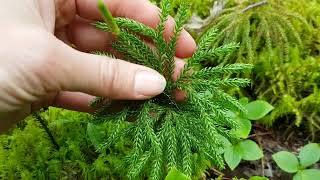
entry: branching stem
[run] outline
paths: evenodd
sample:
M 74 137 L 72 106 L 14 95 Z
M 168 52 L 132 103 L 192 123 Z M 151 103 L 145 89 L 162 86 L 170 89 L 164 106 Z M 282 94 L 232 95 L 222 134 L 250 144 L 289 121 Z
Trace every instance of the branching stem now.
M 34 114 L 33 112 L 33 115 L 35 118 L 41 125 L 46 132 L 50 140 L 54 146 L 57 151 L 58 149 L 59 151 L 60 147 L 52 134 L 46 123 L 41 116 L 39 112 L 35 112 Z
M 108 25 L 109 26 L 111 31 L 113 35 L 118 36 L 120 33 L 120 29 L 117 24 L 114 18 L 104 2 L 102 1 L 104 0 L 98 0 L 98 8 L 100 11 L 102 15 L 104 20 Z

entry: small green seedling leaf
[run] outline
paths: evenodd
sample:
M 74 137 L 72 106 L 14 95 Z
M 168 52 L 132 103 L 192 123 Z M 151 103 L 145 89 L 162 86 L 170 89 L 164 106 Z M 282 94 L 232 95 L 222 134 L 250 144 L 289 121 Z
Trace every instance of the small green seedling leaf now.
M 241 150 L 242 148 L 243 155 L 242 159 L 250 161 L 252 161 L 260 159 L 263 157 L 263 152 L 260 148 L 254 141 L 250 140 L 244 140 L 239 143 L 240 145 Z
M 308 144 L 302 148 L 299 154 L 299 158 L 301 166 L 305 167 L 305 168 L 314 164 L 320 160 L 320 145 L 316 143 L 312 143 Z
M 245 139 L 248 138 L 249 135 L 252 127 L 251 121 L 250 120 L 239 117 L 237 118 L 239 126 L 238 127 L 235 131 L 235 133 L 237 137 Z
M 267 177 L 255 176 L 251 177 L 250 176 L 249 180 L 269 180 Z
M 256 101 L 255 101 L 248 103 L 245 107 L 247 110 L 247 115 L 246 113 L 245 117 L 251 120 L 258 120 L 264 117 L 265 116 L 274 109 L 274 107 L 268 103 L 264 101 L 258 100 Z
M 285 151 L 282 151 L 272 155 L 273 160 L 274 160 L 279 167 L 284 171 L 288 172 L 289 173 L 294 173 L 298 171 L 299 169 L 299 163 L 297 157 L 293 154 L 289 152 Z
M 239 98 L 239 103 L 244 106 L 248 104 L 249 103 L 249 99 L 245 97 L 244 97 L 240 99 Z
M 191 180 L 191 178 L 190 178 L 176 169 L 177 168 L 172 168 L 169 172 L 165 179 L 166 180 Z
M 237 114 L 234 113 L 234 112 L 227 110 L 226 112 L 227 116 L 233 119 L 237 118 Z
M 305 169 L 307 170 L 302 170 L 295 174 L 293 178 L 293 180 L 316 180 L 320 179 L 320 170 L 314 169 Z
M 238 144 L 231 146 L 227 147 L 225 152 L 224 155 L 225 160 L 231 170 L 234 170 L 239 164 L 243 156 L 243 153 L 241 148 L 239 144 Z

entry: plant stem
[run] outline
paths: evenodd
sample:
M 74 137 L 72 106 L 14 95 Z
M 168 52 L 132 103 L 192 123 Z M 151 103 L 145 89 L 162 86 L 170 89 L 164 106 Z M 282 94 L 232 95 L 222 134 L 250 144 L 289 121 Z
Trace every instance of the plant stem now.
M 39 112 L 35 112 L 34 114 L 33 112 L 33 115 L 38 122 L 39 122 L 46 132 L 50 140 L 54 146 L 57 151 L 58 149 L 59 151 L 60 147 L 52 134 L 48 127 L 46 123 L 41 116 Z
M 106 5 L 103 0 L 98 0 L 98 9 L 99 9 L 101 14 L 102 14 L 104 21 L 106 22 L 110 29 L 113 35 L 118 36 L 120 34 L 120 30 L 114 19 L 114 18 Z

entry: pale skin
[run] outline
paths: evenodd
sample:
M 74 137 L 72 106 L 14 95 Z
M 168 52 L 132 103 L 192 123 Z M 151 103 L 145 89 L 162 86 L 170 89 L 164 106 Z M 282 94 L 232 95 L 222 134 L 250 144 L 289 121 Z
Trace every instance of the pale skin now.
M 165 79 L 157 72 L 147 67 L 129 63 L 119 59 L 115 59 L 89 54 L 92 50 L 110 50 L 111 35 L 98 31 L 89 24 L 93 21 L 102 20 L 96 5 L 96 0 L 10 0 L 1 2 L 0 11 L 0 106 L 0 132 L 5 132 L 17 122 L 22 120 L 33 112 L 48 106 L 53 106 L 85 112 L 93 111 L 88 105 L 95 95 L 113 99 L 143 100 L 156 96 L 164 90 L 166 83 Z M 155 28 L 159 21 L 159 9 L 147 0 L 105 0 L 105 1 L 113 15 L 133 19 Z M 183 59 L 192 55 L 196 47 L 194 40 L 187 32 L 183 31 L 178 41 L 176 57 Z M 164 36 L 169 39 L 173 32 L 174 21 L 169 18 Z M 175 77 L 179 74 L 183 66 L 184 62 L 179 59 L 176 63 Z M 77 48 L 71 48 L 71 43 Z

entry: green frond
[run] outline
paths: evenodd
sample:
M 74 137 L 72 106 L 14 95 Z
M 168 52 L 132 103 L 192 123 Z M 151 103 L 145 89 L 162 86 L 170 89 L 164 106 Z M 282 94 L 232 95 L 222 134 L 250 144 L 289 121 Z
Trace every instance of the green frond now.
M 152 152 L 147 151 L 147 152 L 144 153 L 139 159 L 136 163 L 131 163 L 132 167 L 130 167 L 129 173 L 128 175 L 129 179 L 137 179 L 137 177 L 139 174 L 143 169 L 147 163 L 151 156 Z
M 89 106 L 93 108 L 97 108 L 101 105 L 102 105 L 105 100 L 106 99 L 101 97 L 97 97 L 89 103 Z
M 104 0 L 98 0 L 98 9 L 99 9 L 106 24 L 108 24 L 108 28 L 109 27 L 111 32 L 115 35 L 118 35 L 120 32 L 120 30 L 115 21 L 111 13 L 108 9 L 106 4 L 102 1 Z
M 256 52 L 266 49 L 271 50 L 273 48 L 278 48 L 284 51 L 283 59 L 288 60 L 287 52 L 289 46 L 303 43 L 299 34 L 299 28 L 297 28 L 296 24 L 309 25 L 305 24 L 306 20 L 300 16 L 287 10 L 280 4 L 271 1 L 264 5 L 253 8 L 248 11 L 242 12 L 245 4 L 246 5 L 250 3 L 240 3 L 240 5 L 233 7 L 232 10 L 225 9 L 223 13 L 208 26 L 217 28 L 220 30 L 214 43 L 212 43 L 212 47 L 218 47 L 229 42 L 239 41 L 240 45 L 237 56 L 230 56 L 224 59 L 217 59 L 209 64 L 214 64 L 222 62 L 228 62 L 228 59 L 238 62 L 254 62 L 257 56 Z M 276 26 L 282 26 L 281 30 Z M 276 30 L 272 28 L 277 28 Z
M 160 21 L 157 27 L 156 33 L 155 44 L 160 53 L 159 56 L 160 57 L 164 55 L 165 50 L 161 50 L 161 48 L 165 47 L 166 43 L 163 37 L 165 30 L 165 26 L 168 19 L 168 17 L 170 13 L 170 1 L 168 0 L 162 0 L 160 6 L 161 8 Z
M 233 111 L 238 112 L 236 111 L 242 112 L 246 112 L 246 110 L 242 106 L 235 98 L 228 95 L 220 89 L 214 88 L 213 90 L 214 94 L 213 95 L 213 99 L 222 104 L 224 108 L 227 108 Z
M 263 40 L 263 36 L 265 33 L 265 32 L 268 28 L 268 24 L 266 22 L 265 17 L 262 17 L 258 16 L 258 17 L 260 21 L 260 26 L 258 26 L 256 31 L 255 34 L 256 38 L 253 41 L 253 47 L 251 48 L 255 49 L 259 49 L 257 48 L 260 47 L 262 42 L 261 41 Z M 271 48 L 271 46 L 268 47 Z
M 106 141 L 106 142 L 102 144 L 98 147 L 98 151 L 100 151 L 100 152 L 109 148 L 110 148 L 110 146 L 114 144 L 119 140 L 120 136 L 119 136 L 121 132 L 121 126 L 126 119 L 128 114 L 128 112 L 127 110 L 123 110 L 119 116 L 117 120 L 115 120 L 114 127 L 113 131 Z
M 170 169 L 174 167 L 177 167 L 176 157 L 177 151 L 177 138 L 176 131 L 174 127 L 173 122 L 174 118 L 172 114 L 168 114 L 163 125 L 161 132 L 161 141 L 168 146 L 167 147 L 167 152 L 165 152 L 167 157 L 168 168 Z
M 252 47 L 252 42 L 250 41 L 252 41 L 250 37 L 250 31 L 251 33 L 250 26 L 251 28 L 250 19 L 247 19 L 244 23 L 244 25 L 245 29 L 244 27 L 242 38 L 243 36 L 242 42 L 246 48 L 247 54 L 248 62 L 251 63 L 253 62 L 254 54 Z
M 90 53 L 93 54 L 101 56 L 104 56 L 116 59 L 116 57 L 112 54 L 102 51 L 94 51 Z
M 279 47 L 284 51 L 281 52 L 282 56 L 282 60 L 285 61 L 287 60 L 289 56 L 288 57 L 289 51 L 289 42 L 286 34 L 284 29 L 283 28 L 278 22 L 276 19 L 272 18 L 269 20 L 275 22 L 271 24 L 271 26 L 276 34 L 278 34 Z
M 195 80 L 196 79 L 200 77 L 206 77 L 206 74 L 209 78 L 210 77 L 214 76 L 213 77 L 217 75 L 229 74 L 238 73 L 249 72 L 253 69 L 253 65 L 245 64 L 228 64 L 230 65 L 218 66 L 214 67 L 210 67 L 204 68 L 196 73 L 192 75 L 195 76 Z
M 218 29 L 214 28 L 212 28 L 208 30 L 206 34 L 205 34 L 201 37 L 200 38 L 198 41 L 198 49 L 201 50 L 208 50 L 212 45 L 212 44 L 216 39 L 216 37 L 218 33 Z
M 182 157 L 181 164 L 181 168 L 183 173 L 188 176 L 191 177 L 192 173 L 191 164 L 191 156 L 192 156 L 190 144 L 191 144 L 190 140 L 187 135 L 189 135 L 188 134 L 184 128 L 184 127 L 179 124 L 179 122 L 176 123 L 178 124 L 177 128 L 179 128 L 179 132 L 183 133 L 179 135 L 180 147 L 181 154 L 183 158 Z
M 155 32 L 152 28 L 147 26 L 143 24 L 130 19 L 120 18 L 115 18 L 116 23 L 122 31 L 123 30 L 129 31 L 131 32 L 148 37 L 149 38 L 155 38 Z M 93 24 L 96 28 L 106 32 L 111 32 L 110 28 L 108 24 L 104 22 L 94 22 Z
M 113 44 L 113 48 L 127 57 L 128 60 L 139 64 L 143 64 L 149 67 L 157 69 L 156 67 L 159 65 L 154 63 L 157 62 L 157 58 L 154 54 L 152 49 L 149 47 L 137 37 L 130 33 L 125 31 L 123 31 L 119 34 L 118 38 L 118 42 Z M 132 50 L 128 51 L 128 49 L 129 48 Z
M 219 137 L 224 136 L 228 139 L 235 139 L 229 129 L 236 127 L 237 123 L 231 120 L 225 112 L 229 110 L 244 110 L 240 103 L 234 98 L 224 92 L 225 88 L 248 86 L 250 82 L 246 79 L 236 78 L 225 78 L 231 74 L 237 74 L 250 71 L 253 67 L 250 65 L 236 64 L 206 68 L 201 67 L 201 62 L 217 58 L 223 58 L 233 52 L 239 45 L 232 42 L 212 49 L 210 44 L 215 42 L 218 33 L 217 29 L 211 29 L 200 40 L 199 47 L 192 57 L 187 60 L 187 65 L 176 82 L 172 80 L 174 65 L 175 51 L 179 35 L 188 18 L 187 4 L 181 6 L 177 13 L 175 30 L 169 42 L 164 39 L 165 24 L 168 18 L 170 4 L 169 0 L 163 0 L 161 4 L 162 10 L 160 16 L 160 22 L 155 31 L 154 43 L 155 49 L 150 49 L 138 34 L 130 28 L 146 28 L 138 25 L 128 25 L 124 26 L 118 23 L 121 31 L 113 44 L 113 48 L 124 55 L 127 60 L 151 67 L 164 75 L 168 82 L 165 92 L 150 100 L 142 101 L 112 101 L 96 113 L 96 122 L 111 122 L 115 125 L 113 131 L 102 145 L 102 149 L 111 149 L 118 139 L 129 138 L 132 144 L 123 164 L 123 168 L 128 169 L 128 178 L 133 179 L 147 176 L 151 179 L 162 179 L 171 168 L 176 168 L 191 177 L 197 173 L 194 155 L 198 154 L 202 157 L 206 157 L 208 161 L 212 161 L 214 165 L 220 168 L 224 166 L 220 152 L 223 143 Z M 176 103 L 173 94 L 176 88 L 187 91 L 186 103 Z M 120 114 L 109 112 L 118 103 L 125 107 L 120 112 L 126 110 L 126 114 L 120 118 Z M 121 119 L 119 126 L 113 119 Z M 134 20 L 126 23 L 135 23 Z M 219 129 L 225 129 L 222 133 Z
M 301 39 L 300 35 L 295 29 L 292 23 L 285 17 L 283 17 L 277 14 L 273 14 L 277 20 L 280 25 L 284 28 L 286 33 L 289 34 L 290 37 L 291 35 L 292 43 L 297 43 L 295 44 L 300 47 L 304 44 L 303 43 Z
M 208 61 L 210 62 L 230 54 L 231 53 L 236 49 L 240 46 L 239 45 L 235 43 L 230 43 L 216 48 L 212 48 L 208 50 L 200 50 L 194 53 L 194 54 L 191 59 L 190 58 L 188 62 L 191 64 L 199 64 L 199 63 Z

